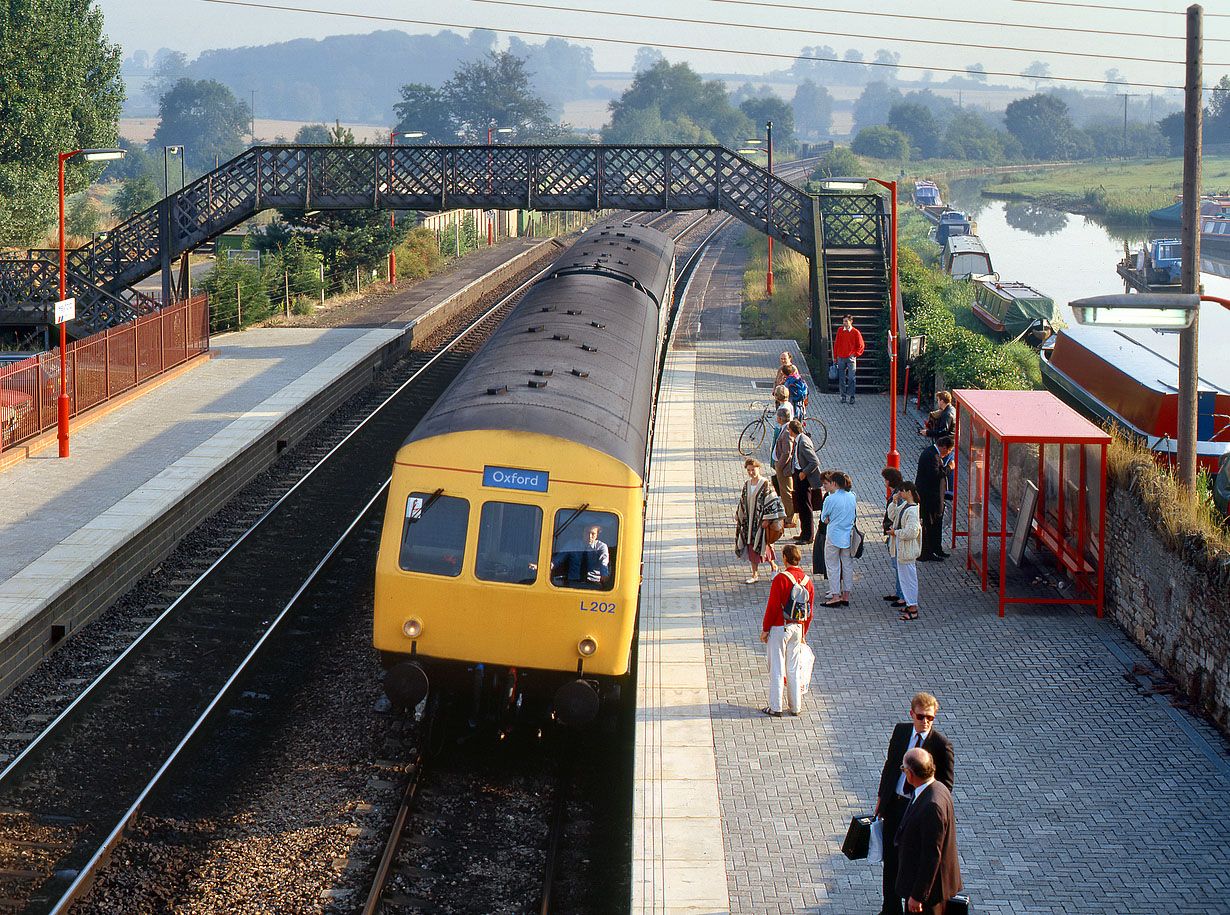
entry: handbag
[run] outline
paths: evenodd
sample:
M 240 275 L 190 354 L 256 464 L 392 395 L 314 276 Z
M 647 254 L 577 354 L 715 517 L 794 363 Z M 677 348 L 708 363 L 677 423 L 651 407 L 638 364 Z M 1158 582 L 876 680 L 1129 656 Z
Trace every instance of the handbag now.
M 785 524 L 784 519 L 777 519 L 770 522 L 768 527 L 765 530 L 765 541 L 767 545 L 771 545 L 775 543 L 779 540 L 783 533 Z
M 853 817 L 841 848 L 842 853 L 850 860 L 860 860 L 867 857 L 869 848 L 871 825 L 876 819 L 874 815 Z
M 884 821 L 877 818 L 870 828 L 870 833 L 868 854 L 866 860 L 870 864 L 878 864 L 883 862 L 883 825 Z
M 799 678 L 801 686 L 801 691 L 803 695 L 807 694 L 814 667 L 815 655 L 813 650 L 805 641 L 800 645 L 799 670 Z
M 853 558 L 861 558 L 863 554 L 864 544 L 864 536 L 856 524 L 852 530 L 850 545 L 851 554 Z
M 946 902 L 945 915 L 967 915 L 970 911 L 969 897 L 963 894 L 954 896 Z

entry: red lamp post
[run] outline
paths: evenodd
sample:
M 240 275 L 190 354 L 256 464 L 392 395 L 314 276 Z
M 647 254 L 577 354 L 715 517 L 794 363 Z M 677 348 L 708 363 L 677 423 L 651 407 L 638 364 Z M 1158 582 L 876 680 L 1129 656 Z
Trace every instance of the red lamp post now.
M 126 153 L 124 149 L 79 149 L 68 153 L 58 153 L 59 249 L 59 302 L 66 301 L 66 259 L 64 185 L 64 162 L 77 155 L 91 161 L 122 159 Z M 60 395 L 57 402 L 59 457 L 69 458 L 69 427 L 70 399 L 67 392 L 66 351 L 66 326 L 67 316 L 62 314 L 59 318 L 60 348 Z
M 897 228 L 897 182 L 872 178 L 850 177 L 833 177 L 820 182 L 824 190 L 839 191 L 864 191 L 869 181 L 880 185 L 890 191 L 891 207 L 890 236 L 890 324 L 889 343 L 890 365 L 890 444 L 886 459 L 886 467 L 899 468 L 900 460 L 897 444 L 897 424 L 896 417 L 898 342 L 897 313 L 898 287 Z
M 492 119 L 487 132 L 487 145 L 490 147 L 493 143 L 493 135 L 501 133 L 512 133 L 512 128 L 508 127 L 497 127 Z M 488 160 L 489 170 L 488 179 L 489 183 L 488 192 L 490 195 L 493 191 L 493 178 L 492 174 L 493 166 L 492 155 L 489 151 Z M 489 246 L 494 244 L 494 220 L 488 219 L 488 242 Z
M 388 259 L 388 281 L 390 285 L 394 284 L 396 279 L 395 245 L 392 242 Z M 395 146 L 396 137 L 401 136 L 413 138 L 420 138 L 426 135 L 424 131 L 393 131 L 390 135 L 390 147 Z M 390 152 L 390 196 L 394 192 L 393 184 L 394 164 L 393 153 Z M 395 210 L 391 208 L 390 217 L 390 227 L 395 229 Z

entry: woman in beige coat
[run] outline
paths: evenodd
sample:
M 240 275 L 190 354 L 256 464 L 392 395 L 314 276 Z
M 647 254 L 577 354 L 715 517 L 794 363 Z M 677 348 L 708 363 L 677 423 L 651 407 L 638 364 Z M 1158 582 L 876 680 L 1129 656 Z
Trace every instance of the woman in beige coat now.
M 918 582 L 916 561 L 921 552 L 922 534 L 918 492 L 913 481 L 903 481 L 900 491 L 901 502 L 893 520 L 893 525 L 888 533 L 890 553 L 895 559 L 902 591 L 906 605 L 905 612 L 898 618 L 904 621 L 918 620 Z

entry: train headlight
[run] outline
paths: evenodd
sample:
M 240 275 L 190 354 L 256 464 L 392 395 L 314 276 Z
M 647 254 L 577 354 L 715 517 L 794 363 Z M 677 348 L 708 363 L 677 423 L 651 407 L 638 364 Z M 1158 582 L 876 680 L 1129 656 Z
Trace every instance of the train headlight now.
M 415 618 L 411 618 L 404 623 L 403 628 L 404 634 L 409 638 L 416 639 L 421 635 L 422 627 L 421 621 Z
M 597 648 L 596 642 L 593 638 L 587 637 L 580 640 L 578 647 L 578 652 L 584 657 L 590 657 L 596 652 Z

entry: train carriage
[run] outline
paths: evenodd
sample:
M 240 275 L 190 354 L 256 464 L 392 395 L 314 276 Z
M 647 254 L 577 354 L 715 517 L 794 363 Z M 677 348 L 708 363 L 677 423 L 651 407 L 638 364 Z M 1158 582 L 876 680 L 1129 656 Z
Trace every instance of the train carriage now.
M 547 697 L 559 716 L 578 723 L 596 715 L 600 699 L 628 673 L 639 591 L 647 453 L 658 360 L 670 311 L 674 277 L 672 240 L 645 226 L 607 224 L 587 232 L 527 294 L 409 436 L 397 454 L 384 522 L 376 578 L 373 638 L 387 668 L 386 691 L 397 704 L 414 704 L 436 687 L 515 704 L 524 696 Z

